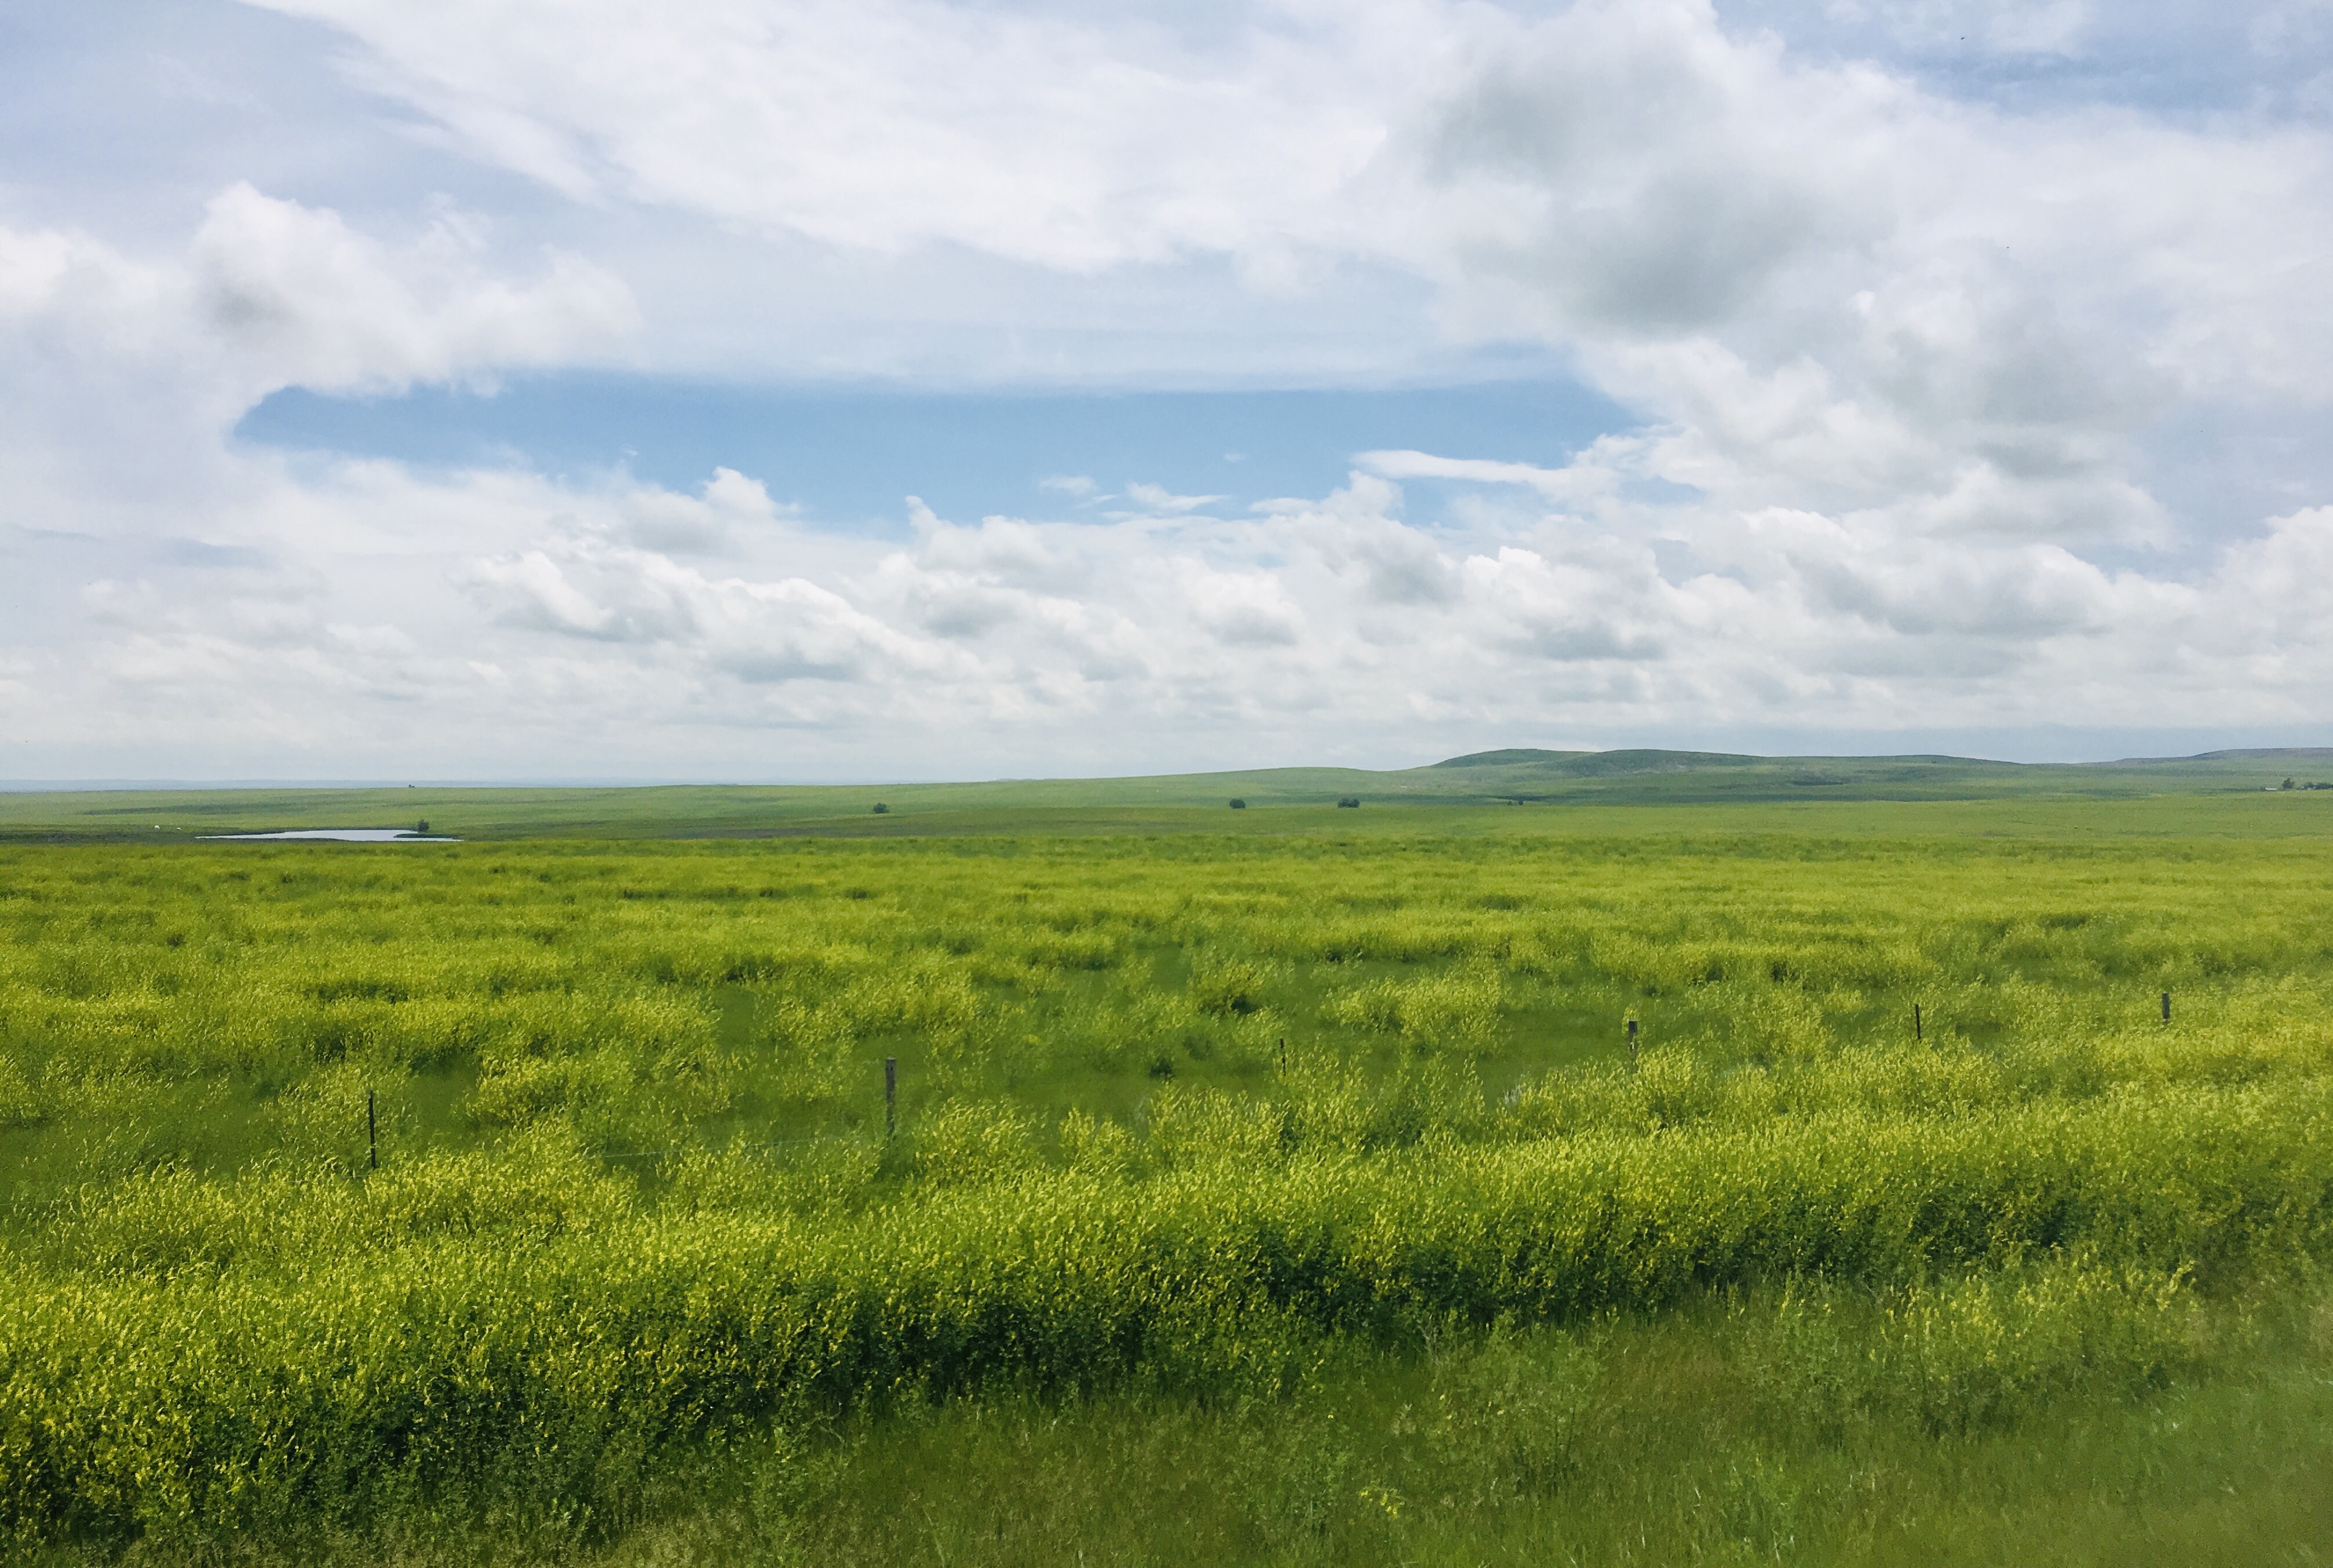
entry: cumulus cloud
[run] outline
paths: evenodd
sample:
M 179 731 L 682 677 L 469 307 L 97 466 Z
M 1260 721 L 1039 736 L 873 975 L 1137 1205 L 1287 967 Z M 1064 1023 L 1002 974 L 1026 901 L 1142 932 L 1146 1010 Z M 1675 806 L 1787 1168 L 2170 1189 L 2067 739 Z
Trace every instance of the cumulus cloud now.
M 504 0 L 491 5 L 416 6 L 354 0 L 288 0 L 271 8 L 335 24 L 365 43 L 364 76 L 432 117 L 468 150 L 581 200 L 639 200 L 880 253 L 941 239 L 1026 262 L 1074 270 L 1170 258 L 1186 248 L 1246 249 L 1260 232 L 1302 225 L 1374 152 L 1384 131 L 1368 99 L 1351 93 L 1353 70 L 1393 71 L 1382 29 L 1290 9 L 1225 53 L 1192 53 L 1170 27 L 1140 20 L 903 0 L 811 0 L 758 6 L 700 0 L 660 7 Z
M 638 324 L 629 291 L 606 271 L 573 256 L 551 254 L 530 279 L 497 271 L 460 215 L 441 210 L 411 243 L 396 244 L 354 231 L 335 212 L 266 196 L 241 183 L 216 194 L 182 251 L 139 257 L 76 228 L 0 228 L 0 473 L 14 493 L 17 518 L 108 537 L 176 534 L 203 517 L 188 498 L 235 490 L 250 473 L 225 445 L 226 432 L 261 396 L 287 386 L 375 392 L 591 358 L 615 348 Z M 233 525 L 213 542 L 235 546 Z
M 1775 6 L 1765 27 L 1695 0 L 1589 0 L 1540 14 L 1435 0 L 1243 5 L 1197 14 L 917 1 L 272 0 L 337 32 L 346 69 L 440 157 L 529 191 L 500 213 L 429 196 L 368 210 L 222 179 L 175 245 L 110 238 L 97 223 L 0 209 L 0 552 L 31 593 L 0 648 L 0 718 L 74 772 L 146 754 L 242 771 L 427 751 L 450 771 L 1030 770 L 1030 755 L 1114 767 L 1239 760 L 1260 733 L 1281 752 L 1416 754 L 1453 737 L 2324 722 L 2333 517 L 2305 487 L 2249 519 L 2192 516 L 2156 492 L 2166 435 L 2275 412 L 2280 431 L 2319 432 L 2333 389 L 2333 138 L 2286 101 L 2225 116 L 2160 114 L 2143 103 L 1948 91 L 1902 60 L 1967 40 L 1988 60 L 2078 68 L 2121 21 L 2084 5 L 1828 5 L 1838 37 L 1887 41 L 1892 61 L 1798 44 L 1809 7 Z M 944 518 L 916 502 L 887 538 L 829 528 L 786 501 L 785 476 L 717 466 L 697 485 L 273 454 L 226 434 L 273 388 L 375 395 L 558 367 L 659 364 L 672 320 L 706 320 L 763 374 L 795 380 L 880 370 L 951 322 L 995 339 L 970 378 L 1093 376 L 1099 362 L 1021 343 L 1014 311 L 1082 341 L 1191 342 L 1196 380 L 1243 369 L 1209 332 L 1283 314 L 1314 334 L 1307 380 L 1336 381 L 1378 319 L 1302 315 L 1367 289 L 1404 368 L 1523 345 L 1558 358 L 1637 416 L 1560 464 L 1388 441 L 1336 492 L 1264 505 L 1064 473 L 1042 483 L 1080 521 Z M 815 355 L 782 348 L 841 298 L 854 312 Z M 2270 6 L 2254 32 L 2289 42 L 2307 17 Z
M 621 506 L 624 539 L 644 550 L 671 555 L 717 555 L 734 550 L 752 533 L 764 532 L 799 510 L 774 502 L 762 482 L 724 466 L 705 484 L 701 497 L 682 497 L 662 490 L 641 491 L 628 496 Z
M 1603 387 L 1681 432 L 1667 477 L 1696 484 L 1723 474 L 1746 502 L 1837 509 L 1908 493 L 1977 495 L 1992 477 L 2033 494 L 1977 508 L 1973 525 L 2085 541 L 2163 542 L 2169 528 L 2125 483 L 2142 434 L 2184 397 L 2333 397 L 2333 314 L 2322 310 L 2333 210 L 2328 139 L 2307 124 L 2177 122 L 2081 101 L 2015 112 L 1939 94 L 1901 72 L 1790 47 L 1782 33 L 1733 27 L 1704 0 L 1587 0 L 1543 16 L 1418 0 L 1324 9 L 1258 3 L 1170 27 L 1161 16 L 906 1 L 638 6 L 499 0 L 454 6 L 350 0 L 274 0 L 358 40 L 361 79 L 425 115 L 464 151 L 590 203 L 628 203 L 869 253 L 963 251 L 1078 275 L 1220 256 L 1236 276 L 1300 298 L 1347 263 L 1395 268 L 1433 283 L 1441 330 L 1456 342 L 1535 339 L 1561 347 Z M 2074 55 L 2102 23 L 2086 5 L 2011 6 L 1953 0 L 1863 17 L 1902 45 L 1951 36 L 2000 57 Z M 1830 7 L 1832 27 L 1858 25 L 1858 8 Z
M 495 770 L 686 772 L 844 767 L 848 757 L 919 773 L 991 770 L 1072 735 L 1123 765 L 1168 766 L 1261 724 L 1286 748 L 1397 747 L 1417 734 L 1535 731 L 1551 715 L 1608 730 L 1797 722 L 1819 710 L 1833 728 L 1889 729 L 1913 711 L 1937 727 L 2047 720 L 2075 693 L 2097 724 L 2287 723 L 2308 714 L 2333 668 L 2316 635 L 2333 602 L 2333 509 L 2293 512 L 2188 583 L 2096 567 L 2055 546 L 2008 540 L 1968 549 L 1904 536 L 1884 542 L 1814 512 L 1735 514 L 1698 503 L 1664 514 L 1704 569 L 1671 581 L 1628 504 L 1551 512 L 1527 483 L 1496 526 L 1409 522 L 1399 487 L 1366 473 L 1335 494 L 1245 520 L 952 522 L 928 514 L 907 548 L 821 534 L 778 515 L 713 571 L 629 540 L 628 517 L 708 502 L 618 479 L 585 491 L 514 473 L 424 476 L 378 464 L 274 480 L 275 553 L 302 565 L 231 568 L 248 582 L 219 597 L 191 597 L 167 573 L 92 586 L 75 646 L 13 664 L 5 696 L 14 734 L 59 737 L 134 731 L 148 743 L 300 758 L 468 755 Z
M 577 256 L 552 253 L 535 280 L 514 282 L 484 265 L 484 244 L 459 214 L 442 211 L 413 242 L 398 247 L 351 229 L 335 211 L 269 196 L 242 182 L 216 194 L 183 256 L 134 259 L 91 234 L 69 229 L 0 230 L 0 322 L 24 349 L 46 352 L 47 370 L 65 369 L 89 378 L 124 378 L 128 363 L 172 371 L 173 387 L 194 384 L 210 389 L 234 415 L 264 392 L 292 384 L 328 390 L 382 391 L 497 370 L 572 361 L 607 349 L 638 324 L 632 298 L 619 279 Z
M 537 280 L 520 285 L 486 273 L 476 263 L 482 245 L 457 215 L 441 213 L 417 241 L 396 251 L 350 229 L 339 214 L 268 196 L 240 182 L 213 198 L 189 258 L 202 327 L 209 329 L 224 351 L 251 362 L 268 381 L 326 390 L 394 390 L 418 381 L 443 381 L 476 371 L 567 362 L 634 327 L 633 301 L 619 281 L 577 257 L 554 253 Z

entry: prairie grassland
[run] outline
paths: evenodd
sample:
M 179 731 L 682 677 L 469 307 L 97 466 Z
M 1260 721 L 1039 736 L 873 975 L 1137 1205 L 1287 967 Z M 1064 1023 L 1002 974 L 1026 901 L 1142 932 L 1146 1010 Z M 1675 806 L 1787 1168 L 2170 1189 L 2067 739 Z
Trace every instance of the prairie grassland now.
M 38 790 L 0 788 L 0 841 L 184 842 L 187 836 L 299 828 L 410 826 L 421 818 L 463 839 L 641 839 L 707 837 L 1226 833 L 1229 798 L 1258 809 L 1243 826 L 1248 833 L 1572 833 L 1571 808 L 1592 805 L 1602 832 L 1674 832 L 1680 807 L 1766 827 L 1812 816 L 1815 832 L 1976 832 L 2048 822 L 2052 832 L 2083 834 L 2103 802 L 2109 830 L 2320 831 L 2331 813 L 2333 751 L 2098 764 L 2013 764 L 1939 757 L 1787 759 L 1643 751 L 1596 753 L 1503 753 L 1397 770 L 1296 768 L 1138 778 L 837 786 L 417 787 Z M 1620 813 L 1649 806 L 1658 816 L 1626 827 Z M 1345 798 L 1366 802 L 1360 813 L 1335 808 Z
M 0 862 L 0 1528 L 31 1556 L 129 1552 L 514 1557 L 669 1552 L 872 1561 L 1146 1560 L 1179 1532 L 1214 1532 L 1227 1560 L 1978 1560 L 2002 1519 L 2092 1498 L 2101 1554 L 2153 1506 L 2217 1506 L 2149 1455 L 2254 1488 L 2265 1551 L 2326 1543 L 2323 1266 L 2333 1255 L 2333 846 L 2282 801 L 2284 837 L 2165 831 L 2160 806 L 2090 806 L 2082 837 L 1758 830 L 1752 813 L 1643 813 L 1666 831 L 1003 837 L 648 845 L 17 846 Z M 1961 1547 L 1891 1533 L 1889 1511 L 1931 1520 Z M 883 1058 L 901 1066 L 895 1132 L 886 1135 Z M 1062 1498 L 1049 1515 L 999 1507 L 1003 1492 Z M 962 1482 L 899 1479 L 909 1453 Z

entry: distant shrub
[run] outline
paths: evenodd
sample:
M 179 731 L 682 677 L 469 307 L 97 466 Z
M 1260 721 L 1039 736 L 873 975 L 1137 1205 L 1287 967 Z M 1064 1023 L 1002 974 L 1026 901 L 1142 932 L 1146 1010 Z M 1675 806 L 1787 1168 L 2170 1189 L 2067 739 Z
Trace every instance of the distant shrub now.
M 879 815 L 888 814 L 889 808 L 886 803 L 878 802 L 874 804 L 871 809 L 873 814 Z
M 1336 804 L 1339 808 L 1359 808 L 1360 802 L 1358 797 L 1347 796 L 1339 798 Z
M 1229 801 L 1230 808 L 1239 810 L 1246 808 L 1246 803 L 1243 798 L 1234 798 Z

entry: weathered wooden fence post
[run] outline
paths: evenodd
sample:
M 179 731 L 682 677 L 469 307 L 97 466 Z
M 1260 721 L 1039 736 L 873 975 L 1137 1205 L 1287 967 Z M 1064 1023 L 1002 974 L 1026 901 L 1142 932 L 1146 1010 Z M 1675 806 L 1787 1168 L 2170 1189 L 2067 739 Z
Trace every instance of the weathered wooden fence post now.
M 1633 1018 L 1627 1021 L 1627 1033 L 1630 1064 L 1633 1072 L 1638 1067 L 1638 1021 Z
M 2161 993 L 2161 1021 L 2166 1025 L 2171 1021 L 2171 994 L 2167 990 Z
M 1923 1041 L 1924 1037 L 1921 1008 L 1920 1004 L 1915 1003 L 1913 1009 L 1913 1019 L 1915 1026 L 1915 1044 Z
M 378 1170 L 377 1146 L 377 1123 L 375 1103 L 375 1091 L 369 1087 L 367 1091 L 367 1113 L 368 1129 L 369 1169 Z
M 887 1057 L 884 1064 L 885 1084 L 886 1136 L 888 1140 L 895 1134 L 896 1126 L 897 1057 Z

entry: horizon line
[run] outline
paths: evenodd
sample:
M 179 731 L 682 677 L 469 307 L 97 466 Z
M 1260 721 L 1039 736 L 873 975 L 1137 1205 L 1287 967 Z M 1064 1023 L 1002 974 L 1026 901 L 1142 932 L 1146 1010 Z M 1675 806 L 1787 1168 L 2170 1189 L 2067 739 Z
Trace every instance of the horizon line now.
M 942 787 L 1187 778 L 1306 770 L 1389 773 L 1418 771 L 1506 751 L 1569 757 L 1612 755 L 1632 751 L 1687 757 L 1734 757 L 1771 762 L 1896 760 L 2025 768 L 2105 767 L 2217 760 L 2268 760 L 2278 756 L 2333 755 L 2333 747 L 2235 747 L 2174 756 L 2136 756 L 2086 760 L 2031 761 L 1937 752 L 1764 753 L 1637 747 L 1565 749 L 1512 747 L 1463 753 L 1403 768 L 1372 769 L 1343 764 L 1279 764 L 1171 772 L 1013 775 L 971 779 L 865 778 L 821 781 L 693 778 L 583 777 L 453 779 L 301 779 L 279 778 L 183 779 L 0 779 L 0 793 L 127 792 L 138 790 L 469 789 L 824 789 Z

